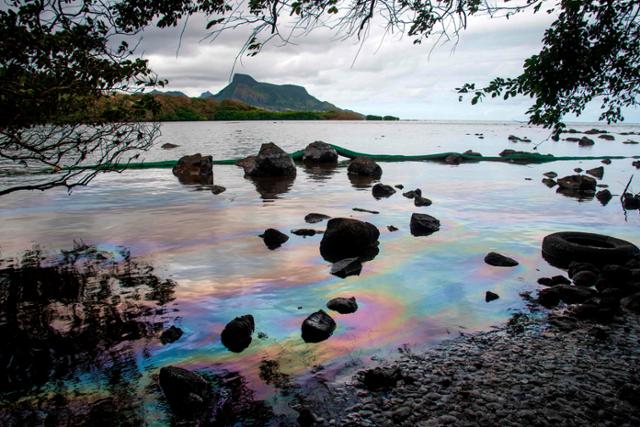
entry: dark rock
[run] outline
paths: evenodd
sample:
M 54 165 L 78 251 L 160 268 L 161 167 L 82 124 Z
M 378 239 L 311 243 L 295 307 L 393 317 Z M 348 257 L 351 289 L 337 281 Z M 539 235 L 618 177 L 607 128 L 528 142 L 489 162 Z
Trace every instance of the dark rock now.
M 567 137 L 569 138 L 565 138 L 564 140 L 570 142 L 580 142 L 581 138 L 573 137 Z
M 563 133 L 568 133 L 572 134 L 579 133 L 576 129 L 568 129 Z
M 433 202 L 429 199 L 421 196 L 416 195 L 414 198 L 414 205 L 417 207 L 426 206 L 430 206 L 432 203 Z
M 486 291 L 485 298 L 486 303 L 499 299 L 499 295 L 490 291 Z
M 596 291 L 590 288 L 567 285 L 559 285 L 548 289 L 557 289 L 559 293 L 561 300 L 567 304 L 573 304 L 582 303 L 586 301 L 595 295 Z
M 491 252 L 486 255 L 484 259 L 485 263 L 493 266 L 502 267 L 512 267 L 520 264 L 515 260 L 495 252 Z
M 407 192 L 403 193 L 403 196 L 407 198 L 412 199 L 417 196 L 421 196 L 422 194 L 421 190 L 419 189 L 414 189 L 416 190 L 411 190 Z
M 188 370 L 174 366 L 168 366 L 160 369 L 159 378 L 159 384 L 173 412 L 178 415 L 190 418 L 197 418 L 207 407 L 211 402 L 211 390 L 209 385 L 205 379 L 199 375 Z
M 289 240 L 289 237 L 285 234 L 273 228 L 269 228 L 262 234 L 258 236 L 263 238 L 265 244 L 271 251 L 279 247 L 284 243 Z
M 470 149 L 468 150 L 467 150 L 462 154 L 469 156 L 482 157 L 482 154 L 478 152 L 473 151 Z
M 374 178 L 380 178 L 382 174 L 382 170 L 380 166 L 371 158 L 362 156 L 354 158 L 350 163 L 348 167 L 348 174 L 355 175 L 362 175 Z
M 401 190 L 404 189 L 404 185 L 400 184 L 398 184 L 394 186 L 396 188 Z
M 244 316 L 237 317 L 227 324 L 221 334 L 221 340 L 223 345 L 231 351 L 238 353 L 246 349 L 250 344 L 252 340 L 252 334 L 255 328 L 254 320 L 252 315 L 242 315 Z
M 575 171 L 573 172 L 580 173 L 584 170 L 582 168 L 578 167 L 577 167 L 573 169 Z
M 604 307 L 594 303 L 584 303 L 586 304 L 575 305 L 571 310 L 571 314 L 578 319 L 585 320 L 590 320 L 598 322 L 608 322 L 614 317 L 616 310 L 608 307 Z
M 338 157 L 337 151 L 330 145 L 324 142 L 320 141 L 316 141 L 309 144 L 305 149 L 303 155 L 303 161 L 306 163 L 337 163 Z
M 640 160 L 637 160 L 632 162 L 632 166 L 637 167 L 635 168 L 640 169 Z
M 632 144 L 630 145 L 640 144 L 640 142 L 633 140 L 628 139 L 628 140 L 623 141 L 623 144 Z
M 266 333 L 262 332 L 258 332 L 257 337 L 259 339 L 267 339 L 268 337 L 268 335 Z
M 318 231 L 313 229 L 295 229 L 290 231 L 292 234 L 305 237 L 309 236 L 313 236 L 318 233 Z
M 640 406 L 640 386 L 637 384 L 631 384 L 627 383 L 622 385 L 616 394 L 619 400 L 628 402 L 637 407 Z
M 538 291 L 538 302 L 542 305 L 547 308 L 552 308 L 556 306 L 560 303 L 560 293 L 556 286 L 548 288 Z
M 611 164 L 611 160 L 609 159 L 604 159 L 600 162 L 607 165 Z
M 569 278 L 573 278 L 573 276 L 579 272 L 584 271 L 590 271 L 595 273 L 599 273 L 600 269 L 593 264 L 585 262 L 578 262 L 574 261 L 568 264 L 568 274 Z
M 582 133 L 590 135 L 600 134 L 604 134 L 609 133 L 605 130 L 599 130 L 595 128 L 593 128 Z
M 578 141 L 579 146 L 591 146 L 595 144 L 595 142 L 591 139 L 587 137 L 582 137 L 579 142 Z
M 464 160 L 462 156 L 461 155 L 456 153 L 453 153 L 448 155 L 444 158 L 444 162 L 447 164 L 452 165 L 458 165 Z
M 581 271 L 577 273 L 573 276 L 573 282 L 576 286 L 585 287 L 593 287 L 598 279 L 598 275 L 591 271 L 586 271 Z
M 593 168 L 586 171 L 586 173 L 599 179 L 602 179 L 604 174 L 604 167 L 600 166 L 600 167 Z
M 596 193 L 596 198 L 600 201 L 602 205 L 606 205 L 611 200 L 612 196 L 611 192 L 607 189 L 600 191 Z
M 394 232 L 398 230 L 398 228 L 392 225 L 388 225 L 387 227 L 388 231 L 393 232 Z
M 355 275 L 359 275 L 362 269 L 362 264 L 358 257 L 354 257 L 352 258 L 346 258 L 334 263 L 331 268 L 331 274 L 335 275 L 341 278 L 345 278 L 349 276 Z
M 528 143 L 532 141 L 530 139 L 526 137 L 522 138 L 512 135 L 509 135 L 508 140 L 514 143 L 521 142 L 522 142 Z
M 320 245 L 320 251 L 323 258 L 331 262 L 339 261 L 346 258 L 357 257 L 369 257 L 373 253 L 377 254 L 378 250 L 378 246 L 379 230 L 372 224 L 354 219 L 346 218 L 333 218 L 328 221 L 326 230 Z
M 612 265 L 606 265 L 602 268 L 601 273 L 601 277 L 612 282 L 625 283 L 632 280 L 632 270 L 626 267 L 610 264 Z
M 190 185 L 198 184 L 203 185 L 213 185 L 212 156 L 203 156 L 199 153 L 196 154 L 184 156 L 179 159 L 178 162 L 172 171 L 181 184 Z
M 600 134 L 598 138 L 609 141 L 613 141 L 615 139 L 613 135 L 605 134 L 601 135 Z
M 556 172 L 551 171 L 543 174 L 545 176 L 549 178 L 556 178 L 558 176 Z
M 255 155 L 251 155 L 239 160 L 235 163 L 237 166 L 241 167 L 246 171 L 255 168 L 255 163 L 256 157 Z
M 167 329 L 163 331 L 160 337 L 161 342 L 164 344 L 172 343 L 176 341 L 183 335 L 183 331 L 179 328 L 175 326 L 172 326 Z
M 364 386 L 366 388 L 371 391 L 386 390 L 390 389 L 396 386 L 397 382 L 402 379 L 401 371 L 397 368 L 384 367 L 377 367 L 372 369 L 367 370 L 360 373 L 360 380 Z
M 547 187 L 551 188 L 557 185 L 557 183 L 554 179 L 548 178 L 544 178 L 543 180 L 542 178 L 542 183 L 544 183 Z
M 357 208 L 353 208 L 352 210 L 357 212 L 361 212 L 375 214 L 379 214 L 380 212 L 378 211 L 365 209 L 355 207 Z
M 571 284 L 571 281 L 567 278 L 561 275 L 557 275 L 550 278 L 545 277 L 538 279 L 538 283 L 545 286 L 554 286 L 564 284 Z
M 335 321 L 327 314 L 323 310 L 319 310 L 308 317 L 304 320 L 301 328 L 303 340 L 308 343 L 315 343 L 323 341 L 329 338 L 333 333 L 336 327 Z
M 165 143 L 161 145 L 161 148 L 166 150 L 173 149 L 178 147 L 180 146 L 175 144 L 169 143 Z
M 297 418 L 297 422 L 300 427 L 310 427 L 316 424 L 317 418 L 315 414 L 308 408 L 304 407 L 304 408 L 299 409 L 299 414 Z
M 342 314 L 348 314 L 357 311 L 358 307 L 355 297 L 345 298 L 339 297 L 331 299 L 327 304 L 327 307 L 332 310 L 336 311 Z
M 624 209 L 634 210 L 636 209 L 640 209 L 640 195 L 634 195 L 631 193 L 625 193 L 623 196 L 623 200 L 622 202 Z
M 213 185 L 211 188 L 211 192 L 215 195 L 217 195 L 222 193 L 227 190 L 226 189 L 225 187 L 218 185 Z
M 394 194 L 395 194 L 396 191 L 391 186 L 378 183 L 373 186 L 372 190 L 372 194 L 374 198 L 378 199 L 383 198 L 387 198 Z
M 306 215 L 304 219 L 308 223 L 318 223 L 331 218 L 330 216 L 318 213 L 311 213 Z
M 266 143 L 261 145 L 260 150 L 253 163 L 248 162 L 248 167 L 244 167 L 245 174 L 251 177 L 291 177 L 296 175 L 296 168 L 290 156 L 274 143 Z
M 595 193 L 596 187 L 596 181 L 594 178 L 584 175 L 571 175 L 558 179 L 557 183 L 561 189 L 574 193 L 579 194 L 588 192 Z
M 413 213 L 411 217 L 410 224 L 410 230 L 412 235 L 417 236 L 426 236 L 431 234 L 439 230 L 440 226 L 440 221 L 434 217 L 426 214 Z

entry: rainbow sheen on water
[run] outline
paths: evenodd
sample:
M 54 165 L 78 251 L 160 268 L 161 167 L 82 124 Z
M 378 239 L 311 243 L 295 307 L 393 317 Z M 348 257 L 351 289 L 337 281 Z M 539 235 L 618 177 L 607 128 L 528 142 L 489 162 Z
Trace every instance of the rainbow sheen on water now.
M 564 230 L 588 231 L 611 235 L 640 244 L 639 211 L 624 212 L 616 198 L 604 207 L 596 199 L 581 201 L 563 196 L 541 184 L 542 174 L 553 169 L 561 176 L 572 174 L 575 167 L 587 169 L 601 165 L 599 161 L 574 161 L 528 166 L 498 163 L 475 163 L 456 166 L 434 163 L 411 162 L 383 164 L 382 183 L 421 189 L 434 205 L 418 208 L 399 191 L 388 199 L 374 200 L 368 186 L 355 185 L 347 178 L 345 161 L 330 171 L 298 165 L 298 177 L 283 187 L 263 188 L 244 178 L 240 167 L 214 166 L 215 183 L 228 188 L 220 195 L 179 184 L 169 170 L 139 170 L 104 176 L 70 195 L 54 190 L 43 193 L 16 193 L 0 199 L 0 247 L 3 257 L 16 256 L 36 243 L 52 252 L 70 247 L 79 240 L 107 252 L 126 247 L 132 256 L 153 266 L 158 276 L 176 281 L 175 299 L 160 321 L 181 327 L 185 334 L 175 343 L 162 345 L 159 339 L 141 340 L 126 346 L 129 393 L 142 402 L 139 411 L 147 424 L 165 425 L 169 419 L 154 381 L 159 367 L 174 365 L 202 371 L 237 373 L 258 400 L 266 399 L 279 411 L 288 412 L 277 387 L 260 377 L 260 362 L 276 360 L 282 373 L 301 385 L 319 368 L 328 381 L 339 381 L 378 358 L 397 356 L 399 347 L 425 347 L 461 333 L 486 329 L 502 322 L 525 305 L 519 294 L 537 290 L 537 278 L 562 273 L 542 260 L 539 243 L 546 234 Z M 493 156 L 505 148 L 532 150 L 532 144 L 509 144 L 507 135 L 529 136 L 536 142 L 549 136 L 544 130 L 508 123 L 318 123 L 298 122 L 214 123 L 164 124 L 162 142 L 179 142 L 182 146 L 172 152 L 156 149 L 146 155 L 148 160 L 164 160 L 199 151 L 219 159 L 255 153 L 262 142 L 274 141 L 290 152 L 320 139 L 355 150 L 380 153 L 417 154 L 472 149 Z M 319 256 L 320 235 L 305 238 L 287 233 L 296 228 L 324 229 L 325 223 L 305 224 L 304 217 L 310 211 L 370 221 L 380 229 L 380 255 L 363 265 L 362 274 L 342 279 L 329 274 L 331 265 Z M 42 399 L 58 393 L 77 406 L 113 395 L 113 387 L 101 372 L 79 372 L 21 398 Z M 329 298 L 356 296 L 360 310 L 347 315 L 330 312 L 338 324 L 333 336 L 320 344 L 307 344 L 300 338 L 300 325 L 306 316 L 324 307 Z M 218 338 L 227 321 L 244 314 L 253 314 L 257 328 L 250 346 L 240 354 L 228 352 Z M 566 155 L 636 155 L 638 150 L 621 143 L 623 136 L 612 142 L 601 141 L 586 149 L 565 141 L 543 143 L 537 151 Z M 621 192 L 634 169 L 629 158 L 606 165 L 603 181 L 615 195 Z M 441 230 L 429 236 L 413 238 L 408 229 L 412 212 L 428 213 L 441 221 Z M 289 241 L 275 251 L 268 250 L 258 235 L 271 226 L 291 235 Z M 493 268 L 482 261 L 488 251 L 500 252 L 521 262 L 515 268 Z M 483 297 L 488 289 L 500 295 L 500 299 L 486 304 Z M 356 207 L 379 211 L 378 215 L 351 210 Z M 611 129 L 615 132 L 640 129 L 628 126 Z M 485 140 L 474 138 L 474 132 L 484 132 Z M 387 225 L 395 225 L 400 230 L 388 232 Z

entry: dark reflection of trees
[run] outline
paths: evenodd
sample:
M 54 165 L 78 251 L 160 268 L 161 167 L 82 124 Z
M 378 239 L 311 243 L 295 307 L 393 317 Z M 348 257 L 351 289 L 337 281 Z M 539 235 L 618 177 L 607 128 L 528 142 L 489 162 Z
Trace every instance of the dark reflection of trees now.
M 76 244 L 74 248 L 55 257 L 46 257 L 39 248 L 26 251 L 20 260 L 0 259 L 0 362 L 4 370 L 0 376 L 0 425 L 42 424 L 46 416 L 46 425 L 78 425 L 93 419 L 96 425 L 134 425 L 141 412 L 136 394 L 135 382 L 140 376 L 133 347 L 158 334 L 163 325 L 151 318 L 164 312 L 162 306 L 172 300 L 175 281 L 158 279 L 151 266 L 135 262 L 128 251 L 123 249 L 115 253 L 99 251 L 93 246 Z M 109 396 L 78 408 L 66 401 L 64 381 L 77 382 L 81 374 L 90 375 L 93 382 L 99 382 L 101 390 Z M 21 397 L 42 396 L 36 403 Z M 52 398 L 43 391 L 61 392 Z
M 295 176 L 283 176 L 281 177 L 258 177 L 246 178 L 251 180 L 262 199 L 277 199 L 279 195 L 287 193 L 291 188 L 295 180 Z

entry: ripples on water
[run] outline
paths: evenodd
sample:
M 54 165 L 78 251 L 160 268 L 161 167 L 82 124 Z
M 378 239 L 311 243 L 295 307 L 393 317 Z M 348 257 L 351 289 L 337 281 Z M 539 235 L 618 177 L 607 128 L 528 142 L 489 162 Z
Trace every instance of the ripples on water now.
M 374 200 L 369 184 L 349 181 L 345 162 L 330 170 L 299 165 L 296 180 L 268 186 L 245 179 L 238 166 L 214 166 L 215 183 L 228 189 L 220 195 L 179 184 L 169 170 L 135 170 L 103 176 L 69 196 L 63 191 L 13 194 L 0 199 L 0 247 L 3 259 L 18 258 L 36 244 L 48 255 L 82 242 L 100 253 L 115 254 L 125 249 L 137 265 L 149 265 L 158 281 L 172 280 L 171 301 L 148 299 L 138 290 L 139 299 L 123 298 L 117 307 L 154 304 L 141 320 L 144 333 L 96 345 L 94 354 L 44 368 L 37 380 L 27 378 L 3 398 L 0 421 L 37 420 L 54 413 L 49 422 L 59 425 L 73 413 L 105 414 L 120 411 L 129 422 L 164 425 L 170 421 L 154 379 L 161 366 L 174 365 L 220 375 L 248 400 L 267 401 L 252 408 L 275 420 L 278 414 L 291 415 L 289 387 L 320 378 L 339 382 L 377 358 L 398 355 L 397 347 L 427 347 L 445 338 L 499 324 L 524 305 L 519 293 L 537 289 L 536 278 L 560 273 L 540 257 L 540 242 L 547 233 L 563 230 L 593 231 L 640 243 L 638 211 L 630 211 L 626 218 L 616 197 L 604 207 L 596 199 L 583 201 L 561 196 L 541 183 L 542 173 L 553 170 L 562 176 L 601 165 L 596 159 L 523 166 L 499 163 L 477 163 L 455 166 L 423 162 L 384 163 L 383 184 L 403 184 L 406 190 L 420 187 L 434 205 L 418 209 L 399 192 L 388 199 Z M 533 144 L 507 142 L 507 135 L 526 136 L 538 143 L 549 135 L 546 131 L 517 124 L 483 123 L 199 122 L 165 124 L 157 147 L 166 142 L 181 144 L 174 150 L 155 149 L 145 155 L 147 160 L 165 160 L 196 152 L 213 155 L 214 160 L 255 154 L 261 143 L 272 141 L 291 152 L 315 140 L 322 140 L 357 151 L 394 154 L 420 154 L 471 149 L 492 156 L 507 148 L 531 151 Z M 280 249 L 269 251 L 258 236 L 269 226 L 286 232 L 300 227 L 323 229 L 324 223 L 307 225 L 303 218 L 310 211 L 371 221 L 381 230 L 379 256 L 364 265 L 361 275 L 342 279 L 329 274 L 330 266 L 319 254 L 320 235 L 304 238 L 292 235 Z M 360 310 L 347 316 L 331 312 L 338 325 L 334 336 L 319 344 L 305 344 L 300 337 L 301 321 L 333 297 L 354 295 Z M 543 143 L 537 151 L 559 155 L 637 155 L 638 149 L 621 141 L 640 137 L 615 135 L 615 142 L 596 139 L 596 145 L 584 148 L 565 141 Z M 251 313 L 255 319 L 257 332 L 264 333 L 240 354 L 230 353 L 220 344 L 219 335 L 227 322 L 239 315 Z M 618 195 L 635 169 L 627 158 L 606 166 L 603 180 Z M 441 220 L 441 231 L 427 237 L 411 237 L 408 220 L 413 212 L 425 212 Z M 501 252 L 521 262 L 516 268 L 496 268 L 485 265 L 482 258 L 489 251 Z M 175 344 L 162 345 L 158 338 L 159 328 L 179 325 L 185 333 Z M 52 332 L 46 322 L 60 322 L 64 315 L 56 314 L 38 318 L 46 337 Z M 488 304 L 483 301 L 487 289 L 499 294 L 501 298 Z M 611 127 L 612 132 L 639 131 L 639 126 Z M 53 296 L 57 303 L 85 305 L 85 301 L 69 301 Z M 356 207 L 380 211 L 380 215 L 352 211 Z M 101 323 L 89 323 L 99 336 Z M 103 313 L 96 318 L 104 323 L 111 318 Z M 388 224 L 400 228 L 394 233 L 387 231 Z M 116 309 L 117 319 L 127 318 Z M 13 322 L 14 332 L 23 326 Z M 4 315 L 2 328 L 10 323 Z

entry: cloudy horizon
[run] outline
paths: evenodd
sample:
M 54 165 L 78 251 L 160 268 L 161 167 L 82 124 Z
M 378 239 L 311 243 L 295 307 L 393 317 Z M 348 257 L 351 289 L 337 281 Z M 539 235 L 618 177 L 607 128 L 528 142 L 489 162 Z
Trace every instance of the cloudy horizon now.
M 248 74 L 258 81 L 276 84 L 292 84 L 304 86 L 312 96 L 340 107 L 365 114 L 394 115 L 403 119 L 450 120 L 474 120 L 527 121 L 526 111 L 532 103 L 531 98 L 519 97 L 509 100 L 489 99 L 472 107 L 468 98 L 459 103 L 455 88 L 471 81 L 481 85 L 496 77 L 514 77 L 521 73 L 524 60 L 540 50 L 543 33 L 554 18 L 546 14 L 521 13 L 508 20 L 477 17 L 470 19 L 467 29 L 462 31 L 457 43 L 451 42 L 433 48 L 433 42 L 414 45 L 411 38 L 386 33 L 382 24 L 374 22 L 369 34 L 362 43 L 355 39 L 339 40 L 332 31 L 321 28 L 286 45 L 273 40 L 255 57 L 238 56 L 249 34 L 247 29 L 227 31 L 212 41 L 206 28 L 206 17 L 193 16 L 175 28 L 145 30 L 138 50 L 160 77 L 169 80 L 169 84 L 160 90 L 177 90 L 196 97 L 207 91 L 217 93 L 229 83 L 234 73 Z M 580 118 L 566 117 L 567 122 L 596 122 L 599 114 L 599 105 L 593 102 Z M 627 109 L 624 123 L 640 123 L 639 109 Z

